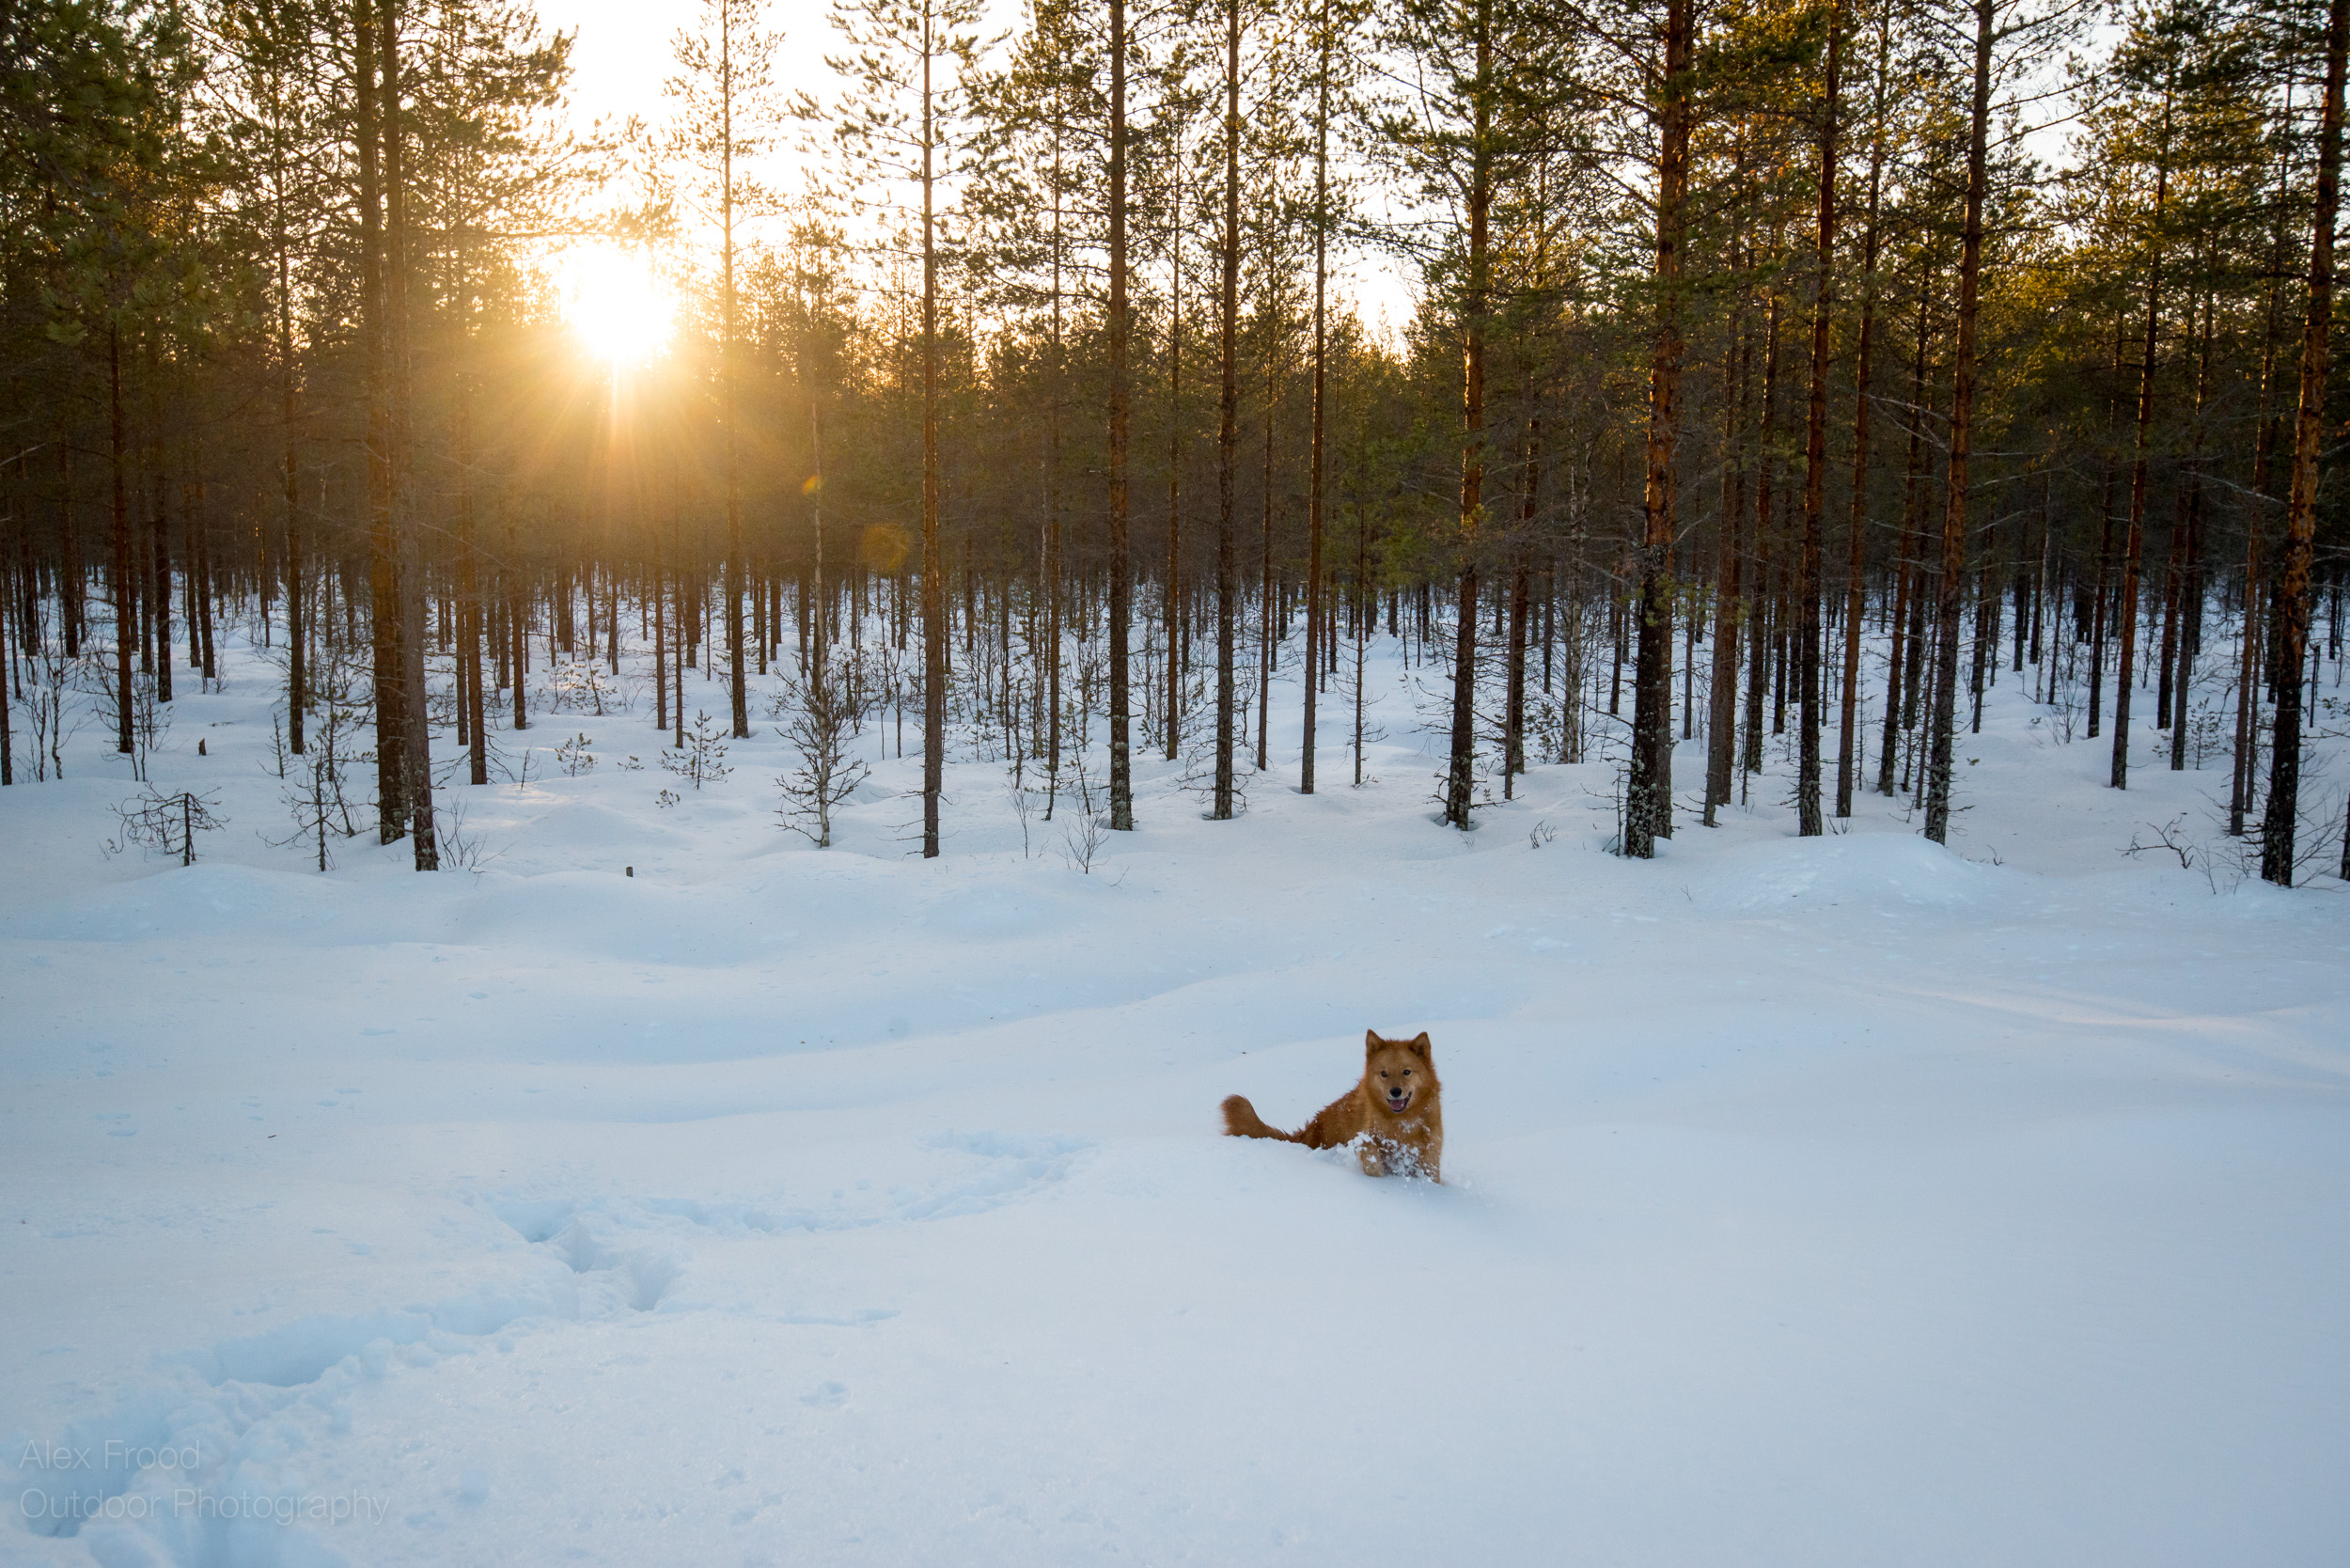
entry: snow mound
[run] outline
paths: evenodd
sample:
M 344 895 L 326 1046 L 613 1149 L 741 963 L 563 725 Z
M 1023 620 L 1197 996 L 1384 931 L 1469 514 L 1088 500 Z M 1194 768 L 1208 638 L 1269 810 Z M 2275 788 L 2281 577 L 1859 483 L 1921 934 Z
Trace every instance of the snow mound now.
M 776 919 L 728 890 L 715 891 L 595 871 L 565 871 L 526 878 L 486 877 L 481 892 L 458 906 L 452 925 L 457 940 L 487 947 L 522 946 L 633 963 L 657 952 L 666 961 L 705 965 L 737 964 L 756 957 L 771 945 L 766 939 L 781 930 Z
M 1033 876 L 1015 881 L 996 880 L 957 887 L 941 895 L 921 916 L 922 926 L 938 934 L 987 940 L 1031 938 L 1065 930 L 1077 923 L 1085 912 L 1074 888 L 1053 886 Z
M 88 890 L 21 916 L 14 934 L 31 940 L 122 942 L 158 937 L 233 933 L 241 941 L 259 934 L 305 945 L 352 939 L 342 933 L 356 902 L 352 886 L 326 878 L 228 864 L 175 867 L 126 883 Z

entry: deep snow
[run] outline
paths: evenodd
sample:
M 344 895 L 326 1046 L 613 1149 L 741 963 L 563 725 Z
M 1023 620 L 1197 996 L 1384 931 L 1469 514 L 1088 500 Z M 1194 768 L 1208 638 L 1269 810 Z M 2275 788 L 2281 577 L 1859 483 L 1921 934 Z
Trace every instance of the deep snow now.
M 1945 852 L 1873 794 L 1845 835 L 1794 839 L 1782 764 L 1712 832 L 1687 819 L 1654 864 L 1606 855 L 1613 765 L 1540 768 L 1465 837 L 1432 823 L 1430 762 L 1390 662 L 1376 784 L 1353 791 L 1329 709 L 1319 796 L 1296 795 L 1292 746 L 1235 823 L 1206 823 L 1167 762 L 1141 766 L 1139 828 L 1076 870 L 1058 823 L 1020 830 L 997 764 L 956 763 L 942 860 L 906 855 L 916 761 L 885 760 L 827 853 L 776 829 L 772 729 L 734 747 L 735 775 L 662 810 L 650 717 L 552 714 L 505 746 L 595 735 L 598 770 L 464 791 L 482 869 L 420 878 L 361 839 L 322 877 L 291 850 L 268 757 L 269 673 L 241 654 L 223 693 L 182 695 L 155 777 L 218 788 L 229 820 L 192 870 L 100 851 L 129 782 L 94 727 L 77 739 L 67 780 L 0 791 L 0 1437 L 18 1470 L 0 1560 L 108 1564 L 1273 1562 L 2293 1565 L 2337 1561 L 2350 1538 L 2350 946 L 2338 881 L 2288 893 L 2121 849 L 2178 814 L 2203 838 L 2225 772 L 2164 773 L 2149 729 L 2128 795 L 2104 789 L 2105 744 L 2060 745 L 2010 677 L 1965 749 L 1959 830 Z M 1226 1092 L 1292 1126 L 1351 1081 L 1365 1028 L 1432 1031 L 1446 1089 L 1448 1184 L 1368 1181 L 1339 1157 L 1214 1137 Z

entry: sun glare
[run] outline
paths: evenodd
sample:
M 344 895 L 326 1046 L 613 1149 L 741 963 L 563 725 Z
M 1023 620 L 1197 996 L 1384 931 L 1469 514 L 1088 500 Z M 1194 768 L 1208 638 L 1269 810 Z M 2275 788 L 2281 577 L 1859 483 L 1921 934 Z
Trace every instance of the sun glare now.
M 666 352 L 671 329 L 671 306 L 646 257 L 603 243 L 571 248 L 558 261 L 556 268 L 565 319 L 588 352 L 617 368 L 644 364 Z

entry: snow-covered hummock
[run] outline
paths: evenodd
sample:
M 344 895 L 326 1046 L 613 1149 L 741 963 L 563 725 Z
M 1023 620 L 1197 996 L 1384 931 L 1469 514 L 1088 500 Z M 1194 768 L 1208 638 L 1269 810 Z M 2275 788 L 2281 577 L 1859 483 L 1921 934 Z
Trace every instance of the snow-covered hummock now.
M 1019 828 L 999 762 L 952 766 L 943 858 L 910 856 L 918 761 L 885 759 L 822 853 L 773 825 L 779 741 L 736 742 L 733 776 L 664 809 L 650 714 L 542 717 L 527 786 L 459 787 L 479 870 L 415 876 L 405 848 L 339 840 L 332 874 L 307 870 L 268 774 L 270 672 L 240 655 L 225 693 L 181 696 L 155 778 L 218 790 L 229 822 L 191 870 L 100 852 L 130 782 L 96 724 L 77 738 L 66 780 L 0 791 L 0 1436 L 19 1484 L 0 1521 L 0 1561 L 104 1564 L 1554 1563 L 2288 1567 L 2341 1560 L 2350 1512 L 2350 909 L 2330 876 L 2294 893 L 2122 849 L 2175 817 L 2209 846 L 2226 769 L 2169 774 L 2145 726 L 2131 792 L 2106 790 L 2107 743 L 2061 745 L 2010 676 L 1963 750 L 1952 847 L 1924 843 L 1897 803 L 1867 794 L 1848 834 L 1798 841 L 1782 761 L 1712 831 L 1686 815 L 1653 864 L 1609 857 L 1614 764 L 1539 768 L 1469 836 L 1433 823 L 1433 760 L 1391 661 L 1370 786 L 1355 791 L 1331 702 L 1316 797 L 1294 793 L 1295 687 L 1244 821 L 1211 824 L 1165 761 L 1140 763 L 1136 831 L 1074 870 L 1060 819 Z M 1345 1156 L 1214 1136 L 1227 1092 L 1293 1126 L 1350 1083 L 1367 1029 L 1432 1033 L 1445 1089 L 1447 1184 L 1366 1180 Z M 566 778 L 547 752 L 585 729 L 603 764 Z

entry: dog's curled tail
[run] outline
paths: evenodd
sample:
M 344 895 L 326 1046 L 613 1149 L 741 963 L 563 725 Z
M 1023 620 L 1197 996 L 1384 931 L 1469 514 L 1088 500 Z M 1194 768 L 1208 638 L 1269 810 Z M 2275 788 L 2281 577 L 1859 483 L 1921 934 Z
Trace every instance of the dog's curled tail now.
M 1294 1135 L 1277 1130 L 1263 1121 L 1246 1098 L 1236 1094 L 1224 1099 L 1221 1107 L 1227 1136 L 1266 1138 L 1295 1142 Z

